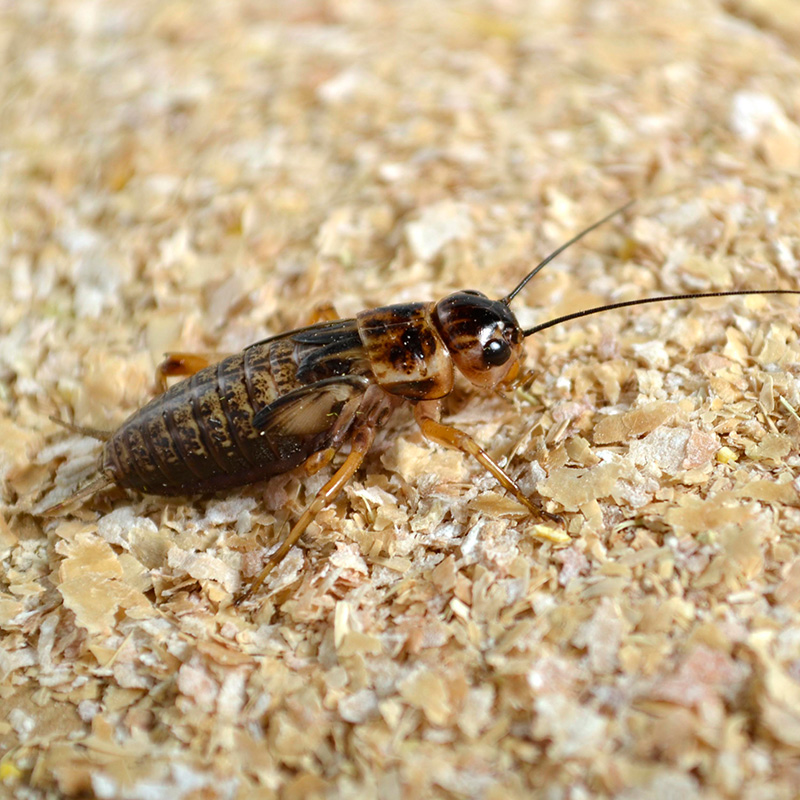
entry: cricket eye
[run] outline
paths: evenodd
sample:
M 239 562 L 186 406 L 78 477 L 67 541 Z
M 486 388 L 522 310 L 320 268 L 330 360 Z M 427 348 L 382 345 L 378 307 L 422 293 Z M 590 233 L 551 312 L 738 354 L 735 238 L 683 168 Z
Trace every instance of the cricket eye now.
M 487 366 L 497 367 L 506 363 L 511 356 L 511 346 L 503 339 L 493 339 L 486 342 L 483 348 L 483 359 Z

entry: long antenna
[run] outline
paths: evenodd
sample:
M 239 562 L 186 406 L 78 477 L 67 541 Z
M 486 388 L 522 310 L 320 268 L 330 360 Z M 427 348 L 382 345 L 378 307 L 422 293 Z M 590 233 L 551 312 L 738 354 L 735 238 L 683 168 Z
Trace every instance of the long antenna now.
M 603 224 L 628 209 L 635 201 L 631 200 L 625 204 L 591 225 L 560 246 L 542 261 L 529 273 L 523 279 L 510 293 L 500 300 L 508 305 L 536 274 L 566 249 Z
M 751 295 L 800 295 L 800 290 L 741 290 L 701 293 L 693 293 L 656 297 L 620 302 L 592 308 L 562 316 L 551 320 L 523 331 L 525 337 L 560 324 L 598 313 L 634 306 L 661 302 L 691 299 Z

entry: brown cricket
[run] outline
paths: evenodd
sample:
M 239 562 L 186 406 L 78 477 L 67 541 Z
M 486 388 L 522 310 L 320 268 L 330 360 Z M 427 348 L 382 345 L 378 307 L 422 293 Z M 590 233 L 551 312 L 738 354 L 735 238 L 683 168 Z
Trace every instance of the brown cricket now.
M 243 597 L 252 594 L 294 545 L 318 512 L 333 500 L 360 466 L 379 428 L 402 401 L 412 402 L 417 423 L 428 440 L 471 454 L 516 499 L 535 514 L 557 522 L 561 519 L 537 506 L 499 464 L 466 433 L 440 420 L 441 402 L 453 389 L 456 370 L 480 390 L 508 389 L 517 378 L 524 359 L 524 337 L 587 315 L 643 304 L 688 299 L 756 294 L 800 294 L 797 290 L 745 290 L 672 295 L 614 303 L 560 317 L 524 330 L 510 309 L 510 302 L 545 265 L 575 242 L 628 207 L 629 203 L 586 228 L 543 260 L 506 296 L 495 301 L 475 290 L 458 291 L 437 302 L 404 303 L 363 311 L 354 318 L 321 322 L 254 343 L 241 352 L 215 361 L 189 353 L 170 353 L 156 371 L 161 393 L 110 433 L 68 425 L 73 429 L 105 440 L 95 478 L 69 498 L 43 512 L 51 515 L 113 484 L 158 496 L 213 492 L 254 482 L 303 466 L 309 475 L 328 465 L 345 442 L 350 444 L 350 453 L 310 503 Z M 192 376 L 167 388 L 167 376 Z

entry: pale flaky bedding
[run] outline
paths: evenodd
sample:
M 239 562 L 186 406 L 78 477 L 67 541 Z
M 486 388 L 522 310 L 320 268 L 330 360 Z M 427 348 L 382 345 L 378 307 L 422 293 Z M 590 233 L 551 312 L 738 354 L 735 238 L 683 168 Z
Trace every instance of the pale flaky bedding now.
M 0 469 L 4 479 L 0 531 L 3 574 L 0 598 L 0 793 L 18 797 L 187 798 L 306 797 L 794 798 L 800 788 L 800 357 L 798 304 L 790 299 L 751 297 L 652 306 L 590 318 L 534 336 L 527 343 L 529 375 L 510 399 L 459 387 L 447 402 L 448 420 L 469 433 L 566 523 L 559 531 L 531 517 L 470 459 L 424 442 L 407 410 L 393 416 L 350 487 L 316 521 L 255 599 L 236 609 L 230 602 L 331 473 L 294 473 L 218 496 L 169 499 L 107 491 L 58 519 L 34 513 L 74 491 L 95 467 L 99 443 L 60 429 L 49 415 L 110 430 L 153 395 L 153 370 L 165 351 L 231 352 L 267 335 L 301 325 L 319 304 L 332 301 L 341 315 L 392 302 L 435 299 L 458 287 L 502 296 L 539 258 L 632 196 L 637 205 L 559 258 L 513 302 L 524 325 L 601 303 L 667 293 L 738 288 L 800 288 L 800 21 L 791 3 L 732 2 L 398 3 L 62 2 L 3 6 L 0 137 Z

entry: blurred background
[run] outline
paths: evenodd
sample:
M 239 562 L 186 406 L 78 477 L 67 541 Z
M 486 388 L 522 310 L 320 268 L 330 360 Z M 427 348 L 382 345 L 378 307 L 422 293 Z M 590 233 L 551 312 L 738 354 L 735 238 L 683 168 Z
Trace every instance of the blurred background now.
M 235 577 L 248 525 L 260 512 L 264 487 L 244 490 L 229 517 L 128 497 L 133 510 L 98 526 L 94 514 L 48 524 L 25 511 L 52 484 L 55 459 L 94 463 L 90 443 L 43 449 L 64 439 L 47 415 L 57 413 L 85 425 L 111 429 L 152 395 L 154 368 L 166 350 L 227 352 L 305 322 L 318 303 L 332 302 L 344 317 L 378 304 L 437 298 L 458 287 L 506 294 L 534 263 L 586 225 L 635 197 L 636 207 L 560 258 L 514 302 L 523 325 L 599 303 L 662 293 L 741 288 L 798 287 L 800 132 L 800 6 L 787 0 L 593 0 L 202 2 L 183 0 L 0 2 L 0 470 L 5 482 L 0 538 L 6 576 L 0 606 L 4 631 L 0 779 L 40 795 L 144 798 L 146 785 L 184 797 L 606 797 L 793 797 L 800 782 L 800 630 L 796 625 L 800 561 L 783 536 L 796 529 L 792 418 L 773 397 L 798 405 L 796 316 L 766 304 L 658 309 L 630 328 L 617 315 L 529 343 L 536 407 L 511 412 L 497 400 L 470 396 L 452 409 L 477 438 L 511 449 L 522 437 L 576 435 L 561 461 L 591 469 L 606 457 L 588 454 L 598 407 L 628 411 L 640 398 L 674 404 L 700 452 L 664 456 L 657 441 L 582 493 L 551 480 L 541 489 L 568 511 L 576 545 L 561 555 L 526 542 L 502 513 L 473 506 L 424 517 L 421 461 L 404 467 L 404 452 L 429 453 L 404 418 L 367 467 L 369 495 L 348 519 L 359 559 L 341 562 L 328 583 L 307 573 L 251 620 L 218 606 L 228 580 L 170 551 L 219 556 Z M 360 561 L 381 523 L 397 538 L 374 551 L 407 559 L 404 569 Z M 457 482 L 447 502 L 474 502 L 475 471 L 446 462 Z M 723 444 L 748 455 L 755 471 L 736 479 L 714 456 Z M 109 567 L 95 586 L 97 608 L 82 607 L 73 578 L 96 573 L 99 559 Z M 485 512 L 479 550 L 459 552 L 452 543 Z M 714 346 L 727 357 L 672 369 L 674 356 Z M 643 539 L 618 533 L 642 509 L 651 511 Z M 152 573 L 170 582 L 173 605 L 153 594 Z M 734 533 L 701 538 L 722 517 Z M 302 507 L 302 486 L 295 480 L 288 497 Z M 525 472 L 532 492 L 545 472 Z M 398 513 L 374 521 L 381 502 Z M 430 533 L 444 519 L 459 531 Z

